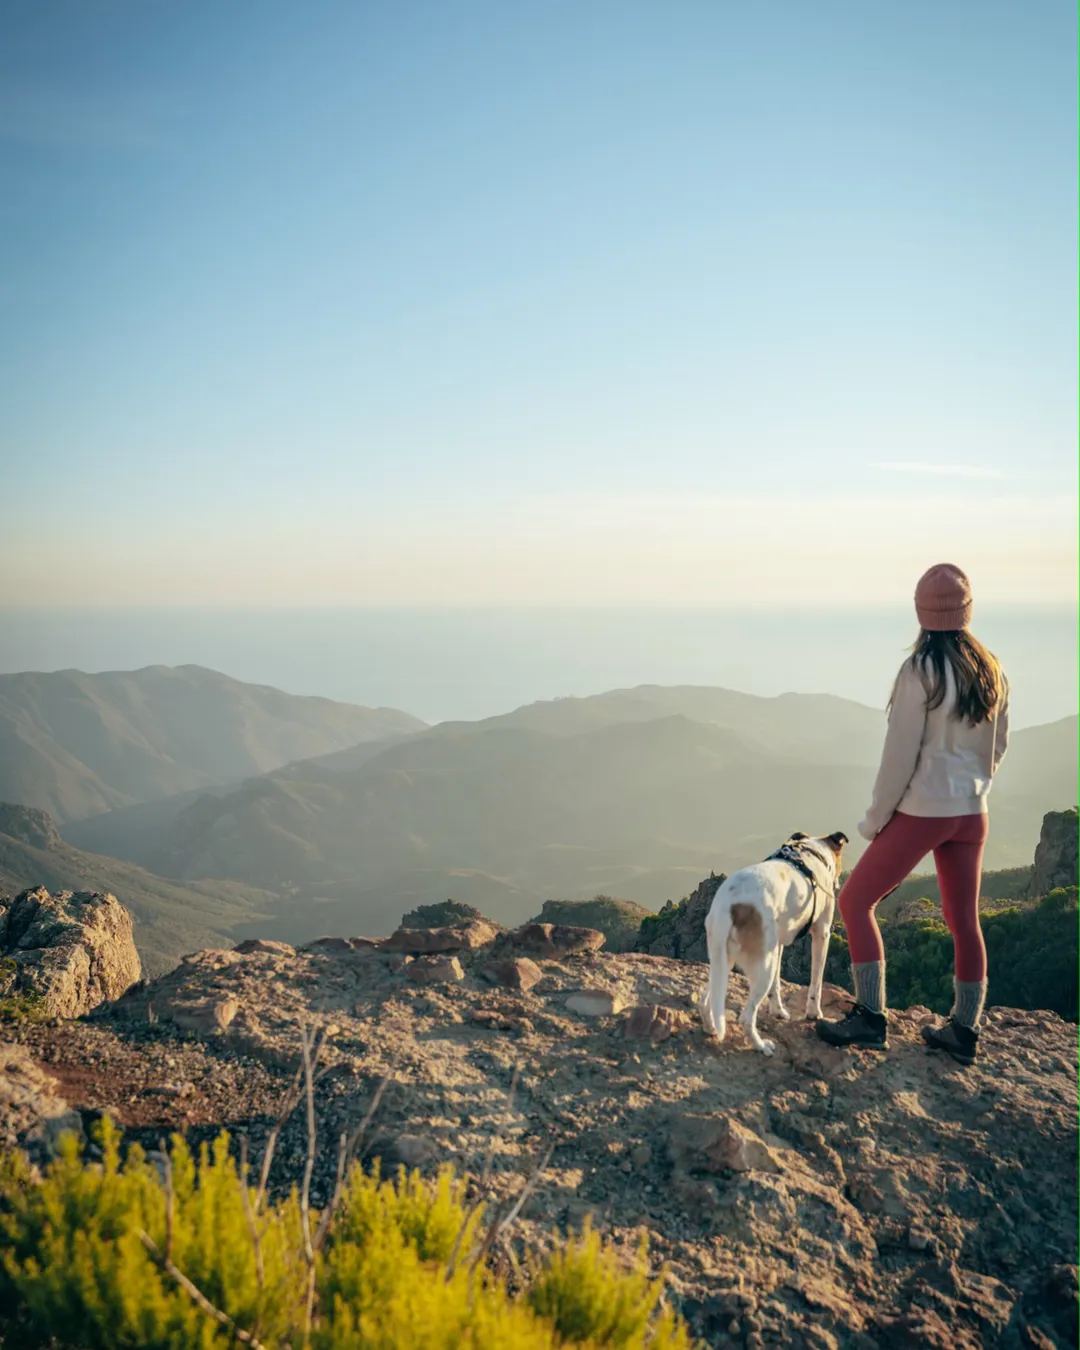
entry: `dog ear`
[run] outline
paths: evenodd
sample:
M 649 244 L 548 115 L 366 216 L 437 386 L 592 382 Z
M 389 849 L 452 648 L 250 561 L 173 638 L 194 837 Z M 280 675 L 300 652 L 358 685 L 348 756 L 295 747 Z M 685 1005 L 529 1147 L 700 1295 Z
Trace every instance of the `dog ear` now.
M 827 837 L 828 841 L 833 845 L 838 853 L 842 847 L 849 842 L 848 838 L 842 831 L 837 831 Z
M 810 837 L 804 832 L 800 831 L 797 831 L 792 833 L 789 837 L 791 841 L 802 841 Z

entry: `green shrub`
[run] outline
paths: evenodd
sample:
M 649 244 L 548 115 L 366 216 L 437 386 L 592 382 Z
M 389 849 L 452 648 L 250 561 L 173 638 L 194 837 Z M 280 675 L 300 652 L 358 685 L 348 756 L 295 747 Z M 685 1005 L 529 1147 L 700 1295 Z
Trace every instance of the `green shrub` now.
M 85 1163 L 70 1136 L 43 1178 L 35 1179 L 19 1153 L 0 1158 L 0 1337 L 8 1350 L 53 1345 L 58 1350 L 203 1350 L 243 1343 L 330 1350 L 553 1350 L 562 1345 L 617 1350 L 689 1350 L 687 1333 L 670 1314 L 656 1314 L 662 1283 L 648 1275 L 642 1250 L 629 1268 L 589 1229 L 546 1260 L 530 1261 L 531 1284 L 517 1298 L 475 1257 L 485 1230 L 483 1212 L 465 1207 L 464 1184 L 447 1167 L 431 1183 L 401 1170 L 391 1181 L 353 1166 L 314 1262 L 305 1259 L 301 1202 L 297 1192 L 262 1206 L 231 1158 L 225 1133 L 194 1159 L 179 1136 L 171 1141 L 171 1186 L 136 1145 L 121 1166 L 118 1130 L 106 1120 L 99 1129 L 102 1163 Z
M 628 1272 L 614 1251 L 606 1247 L 587 1222 L 580 1236 L 555 1252 L 545 1265 L 537 1269 L 527 1295 L 529 1306 L 540 1316 L 549 1320 L 563 1339 L 569 1343 L 630 1348 L 642 1344 L 642 1331 L 650 1323 L 661 1293 L 660 1285 L 646 1275 L 644 1244 L 639 1250 L 637 1268 Z M 653 1344 L 686 1345 L 669 1313 L 660 1319 Z
M 0 1021 L 19 1022 L 40 1022 L 49 1015 L 46 1000 L 39 994 L 31 990 L 18 990 L 16 986 L 19 970 L 17 962 L 11 957 L 0 958 Z
M 1055 890 L 1034 904 L 1010 907 L 982 917 L 982 926 L 988 957 L 989 1003 L 1027 1009 L 1048 1008 L 1068 1020 L 1078 1020 L 1078 947 L 1077 888 Z M 889 1004 L 901 1008 L 920 1004 L 943 1014 L 952 1007 L 954 963 L 952 936 L 940 918 L 920 916 L 884 926 Z

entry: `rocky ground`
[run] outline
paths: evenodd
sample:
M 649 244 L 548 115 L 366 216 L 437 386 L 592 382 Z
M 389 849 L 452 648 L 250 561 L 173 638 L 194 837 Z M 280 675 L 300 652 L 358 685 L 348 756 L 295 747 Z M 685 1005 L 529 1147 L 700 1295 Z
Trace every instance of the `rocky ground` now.
M 534 926 L 517 939 L 476 922 L 381 942 L 329 940 L 303 951 L 260 941 L 192 956 L 173 972 L 82 1020 L 22 1026 L 8 1042 L 0 1074 L 0 1118 L 5 1138 L 47 1152 L 51 1121 L 90 1121 L 106 1109 L 150 1149 L 173 1128 L 200 1140 L 226 1125 L 258 1154 L 293 1077 L 302 1027 L 327 1029 L 327 1073 L 317 1086 L 320 1143 L 316 1190 L 328 1191 L 339 1132 L 358 1125 L 382 1080 L 388 1083 L 364 1145 L 365 1156 L 429 1169 L 450 1161 L 485 1181 L 493 1201 L 515 1194 L 540 1162 L 547 1161 L 515 1231 L 519 1241 L 543 1244 L 589 1217 L 619 1242 L 633 1244 L 646 1232 L 655 1258 L 669 1267 L 671 1297 L 710 1347 L 1049 1347 L 1077 1345 L 1077 1029 L 1047 1012 L 990 1011 L 977 1066 L 968 1070 L 926 1050 L 918 1035 L 926 1010 L 893 1013 L 888 1054 L 831 1050 L 799 1019 L 805 991 L 786 990 L 793 1021 L 769 1028 L 778 1050 L 771 1060 L 751 1050 L 736 1025 L 722 1047 L 706 1039 L 695 1010 L 705 968 L 694 962 L 638 953 L 606 954 L 579 930 Z M 285 1127 L 274 1170 L 278 1185 L 295 1179 L 306 1146 L 301 1111 Z M 830 989 L 826 1014 L 842 1010 L 848 996 Z M 745 986 L 735 977 L 731 996 L 737 1007 Z

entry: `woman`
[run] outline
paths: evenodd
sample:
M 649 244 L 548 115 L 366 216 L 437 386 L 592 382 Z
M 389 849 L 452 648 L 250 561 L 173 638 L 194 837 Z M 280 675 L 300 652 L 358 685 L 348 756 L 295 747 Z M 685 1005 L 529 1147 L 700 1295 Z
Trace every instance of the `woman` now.
M 880 899 L 897 887 L 927 853 L 933 850 L 944 917 L 955 942 L 955 1002 L 946 1025 L 922 1029 L 925 1041 L 965 1064 L 974 1063 L 986 990 L 986 955 L 978 915 L 982 858 L 988 831 L 988 793 L 1008 744 L 1008 683 L 996 658 L 968 630 L 973 605 L 969 580 L 960 568 L 940 563 L 922 575 L 914 596 L 921 631 L 911 656 L 900 669 L 889 704 L 889 724 L 871 806 L 858 831 L 871 843 L 842 889 L 838 903 L 847 931 L 857 1003 L 842 1020 L 817 1022 L 817 1033 L 830 1044 L 884 1049 L 887 1045 L 884 947 L 873 912 Z

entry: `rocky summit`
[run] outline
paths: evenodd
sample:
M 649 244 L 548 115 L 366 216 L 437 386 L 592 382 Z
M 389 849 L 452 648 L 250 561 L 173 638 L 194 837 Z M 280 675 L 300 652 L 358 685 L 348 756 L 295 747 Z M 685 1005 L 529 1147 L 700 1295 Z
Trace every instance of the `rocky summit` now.
M 768 1026 L 778 1051 L 770 1060 L 752 1050 L 736 1024 L 722 1046 L 705 1037 L 697 1009 L 706 967 L 689 959 L 598 950 L 598 933 L 557 924 L 533 924 L 510 934 L 465 916 L 435 929 L 400 929 L 391 940 L 326 938 L 304 950 L 264 939 L 192 954 L 175 970 L 78 1020 L 22 1025 L 7 1052 L 7 1135 L 43 1157 L 60 1127 L 108 1111 L 151 1150 L 173 1128 L 202 1139 L 225 1126 L 257 1156 L 296 1071 L 302 1030 L 326 1035 L 325 1071 L 314 1090 L 320 1134 L 315 1198 L 330 1191 L 338 1135 L 358 1124 L 384 1087 L 363 1146 L 366 1159 L 430 1170 L 453 1162 L 492 1200 L 511 1196 L 539 1168 L 538 1182 L 514 1230 L 519 1241 L 545 1246 L 587 1219 L 627 1246 L 648 1235 L 653 1258 L 669 1268 L 669 1296 L 708 1347 L 811 1347 L 815 1350 L 1042 1348 L 1077 1344 L 1077 1030 L 1051 1013 L 990 1009 L 975 1066 L 967 1070 L 922 1044 L 925 1008 L 892 1011 L 888 1053 L 841 1051 L 824 1045 L 800 1017 L 806 991 L 785 988 L 792 1021 Z M 306 1139 L 301 1109 L 285 1127 L 271 1180 L 287 1187 L 301 1169 Z M 842 1012 L 850 996 L 827 985 L 826 1016 Z M 734 977 L 732 1006 L 740 1006 L 746 985 Z

